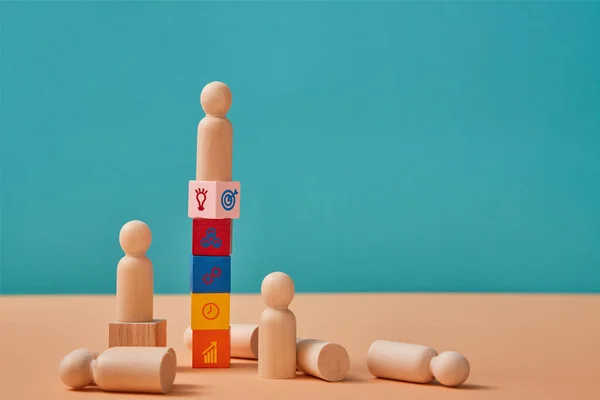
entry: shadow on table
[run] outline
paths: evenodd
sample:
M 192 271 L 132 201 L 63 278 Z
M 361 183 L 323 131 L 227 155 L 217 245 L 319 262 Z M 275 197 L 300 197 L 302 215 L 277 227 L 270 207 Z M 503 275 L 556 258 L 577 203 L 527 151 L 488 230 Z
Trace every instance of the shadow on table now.
M 249 362 L 230 362 L 230 368 L 199 368 L 195 369 L 188 365 L 181 365 L 176 368 L 177 373 L 192 373 L 200 371 L 205 371 L 208 369 L 212 371 L 226 371 L 230 369 L 243 370 L 257 370 L 257 363 L 249 361 Z
M 498 389 L 497 387 L 488 385 L 466 383 L 461 385 L 457 387 L 448 387 L 443 385 L 435 380 L 429 383 L 418 383 L 414 382 L 400 381 L 392 379 L 380 378 L 374 378 L 369 382 L 378 383 L 385 383 L 387 384 L 392 383 L 402 385 L 442 388 L 448 390 L 474 390 L 472 391 L 481 390 L 494 390 Z
M 233 369 L 258 370 L 258 366 L 257 362 L 247 361 L 249 362 L 231 362 L 230 367 Z
M 203 385 L 181 384 L 174 384 L 168 396 L 175 397 L 186 397 L 192 395 L 197 395 L 202 393 Z
M 460 386 L 455 388 L 451 388 L 449 389 L 462 390 L 495 390 L 498 388 L 496 387 L 487 385 L 471 384 L 464 384 Z
M 441 384 L 437 381 L 432 382 L 428 385 L 442 387 L 446 388 L 450 390 L 495 390 L 498 388 L 496 387 L 487 385 L 475 384 L 466 383 L 460 386 L 456 387 L 447 387 Z
M 192 395 L 197 395 L 202 393 L 203 385 L 181 384 L 173 384 L 170 392 L 166 394 L 143 393 L 113 392 L 123 396 L 138 396 L 143 395 L 163 397 L 163 396 L 178 397 L 188 397 Z M 102 390 L 96 386 L 90 386 L 78 391 L 92 393 L 96 392 L 107 393 L 111 393 Z
M 351 374 L 345 377 L 342 381 L 332 382 L 328 382 L 319 378 L 304 373 L 298 372 L 295 379 L 298 380 L 310 380 L 318 382 L 320 381 L 329 384 L 341 385 L 345 384 L 356 383 L 367 383 L 369 379 L 360 378 Z

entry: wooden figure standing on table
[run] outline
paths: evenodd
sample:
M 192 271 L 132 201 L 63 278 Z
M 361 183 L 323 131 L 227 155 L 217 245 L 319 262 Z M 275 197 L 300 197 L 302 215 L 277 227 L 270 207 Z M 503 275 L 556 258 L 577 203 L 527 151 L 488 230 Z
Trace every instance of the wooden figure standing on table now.
M 146 255 L 152 241 L 152 234 L 148 225 L 141 221 L 134 220 L 126 223 L 120 231 L 119 242 L 125 254 L 118 263 L 117 270 L 116 297 L 116 321 L 109 323 L 109 347 L 120 346 L 133 346 L 156 347 L 166 346 L 166 319 L 153 320 L 154 275 L 152 262 Z
M 258 365 L 258 374 L 261 378 L 274 379 L 289 379 L 295 377 L 297 368 L 296 359 L 296 339 L 297 325 L 295 315 L 288 308 L 294 297 L 294 283 L 290 276 L 281 272 L 273 272 L 265 277 L 261 286 L 261 295 L 267 307 L 261 314 L 259 326 Z

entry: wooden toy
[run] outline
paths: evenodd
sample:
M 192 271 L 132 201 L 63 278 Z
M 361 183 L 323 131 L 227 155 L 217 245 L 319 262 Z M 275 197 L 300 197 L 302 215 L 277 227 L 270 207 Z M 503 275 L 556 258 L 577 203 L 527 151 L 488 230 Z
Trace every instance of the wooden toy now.
M 231 356 L 230 351 L 230 329 L 222 329 L 218 330 L 192 330 L 192 368 L 229 368 Z
M 111 322 L 109 325 L 109 347 L 122 346 L 160 347 L 166 347 L 166 333 L 167 329 L 166 319 L 149 322 L 126 323 L 120 322 Z
M 176 375 L 177 359 L 173 349 L 165 347 L 112 347 L 101 353 L 93 352 L 88 349 L 77 349 L 66 355 L 59 364 L 59 374 L 62 381 L 65 385 L 77 390 L 81 389 L 93 383 L 102 390 L 110 392 L 157 393 L 165 394 L 170 391 Z
M 240 215 L 241 189 L 240 182 L 224 181 L 205 181 L 191 180 L 188 186 L 188 218 L 218 219 L 238 219 Z
M 161 347 L 166 346 L 167 330 L 166 319 L 153 319 L 153 307 L 154 287 L 153 264 L 146 254 L 152 242 L 152 234 L 148 225 L 141 221 L 134 220 L 126 223 L 120 230 L 119 241 L 125 255 L 119 262 L 117 268 L 116 297 L 116 321 L 109 322 L 109 347 L 122 346 L 136 346 Z
M 306 374 L 331 382 L 336 382 L 341 381 L 346 378 L 350 367 L 350 358 L 345 348 L 339 344 L 313 339 L 307 339 L 297 338 L 297 368 Z
M 367 366 L 370 373 L 376 377 L 418 383 L 429 383 L 436 379 L 444 386 L 459 386 L 468 378 L 470 371 L 470 366 L 466 358 L 457 352 L 445 352 L 438 354 L 433 348 L 416 344 L 378 340 L 372 343 L 368 351 L 367 360 Z
M 151 230 L 143 221 L 130 221 L 121 228 L 119 240 L 125 255 L 119 262 L 117 268 L 116 297 L 117 304 L 116 315 L 116 320 L 123 322 L 147 322 L 153 320 L 153 266 L 151 261 L 146 255 L 152 240 Z
M 282 272 L 273 272 L 265 277 L 261 286 L 261 295 L 267 307 L 261 314 L 259 323 L 258 370 L 259 377 L 269 379 L 288 379 L 296 377 L 296 318 L 292 311 L 288 308 L 294 297 L 294 283 L 290 276 Z
M 230 256 L 232 251 L 232 219 L 213 219 L 195 218 L 192 223 L 192 255 L 197 256 Z
M 240 183 L 232 181 L 232 150 L 233 128 L 227 116 L 232 100 L 231 92 L 226 84 L 216 81 L 205 85 L 200 96 L 200 103 L 206 115 L 199 123 L 197 134 L 196 179 L 188 182 L 188 215 L 192 220 L 192 253 L 190 257 L 191 331 L 185 338 L 191 345 L 193 368 L 225 368 L 230 366 L 230 309 L 232 234 L 232 219 L 239 219 L 241 194 Z
M 90 350 L 86 348 L 81 348 L 72 351 L 62 359 L 59 365 L 59 375 L 62 381 L 65 385 L 77 390 L 81 389 L 89 385 L 93 382 L 93 372 L 91 367 L 99 355 L 99 353 Z
M 453 351 L 445 351 L 433 358 L 430 363 L 430 368 L 433 375 L 437 381 L 443 385 L 452 387 L 461 385 L 468 377 L 470 373 L 470 365 L 467 359 L 460 353 Z
M 191 326 L 192 330 L 229 330 L 230 324 L 230 293 L 209 293 L 205 294 L 191 293 Z
M 231 289 L 231 258 L 228 256 L 198 256 L 190 255 L 190 288 L 192 293 L 230 293 Z
M 230 181 L 232 177 L 232 151 L 233 129 L 232 125 L 226 116 L 232 104 L 232 96 L 229 87 L 224 83 L 216 81 L 208 84 L 202 90 L 200 97 L 201 106 L 206 115 L 199 123 L 197 131 L 197 151 L 196 180 L 203 181 Z
M 296 358 L 297 369 L 306 374 L 331 382 L 342 381 L 347 376 L 350 366 L 349 356 L 345 348 L 339 344 L 313 339 L 296 338 L 296 343 L 297 360 Z M 231 348 L 231 358 L 247 359 L 258 360 L 259 326 L 255 324 L 231 324 L 230 332 Z M 193 335 L 197 333 L 189 327 L 184 331 L 183 338 L 184 344 L 188 350 L 192 350 Z
M 259 329 L 257 324 L 231 324 L 230 334 L 231 336 L 231 357 L 243 359 L 258 359 L 258 335 Z

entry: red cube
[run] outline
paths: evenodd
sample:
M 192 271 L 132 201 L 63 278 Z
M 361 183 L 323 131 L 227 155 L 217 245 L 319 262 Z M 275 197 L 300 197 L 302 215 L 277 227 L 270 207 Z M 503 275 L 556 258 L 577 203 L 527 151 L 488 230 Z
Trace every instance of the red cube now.
M 230 256 L 232 251 L 232 219 L 207 219 L 195 218 L 192 224 L 192 254 L 195 256 Z
M 193 330 L 192 345 L 192 368 L 230 368 L 231 348 L 230 329 L 224 330 Z

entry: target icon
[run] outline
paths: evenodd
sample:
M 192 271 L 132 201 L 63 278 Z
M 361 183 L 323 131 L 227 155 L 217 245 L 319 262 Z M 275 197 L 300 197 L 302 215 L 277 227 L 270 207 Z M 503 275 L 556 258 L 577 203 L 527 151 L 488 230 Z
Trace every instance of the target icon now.
M 222 193 L 221 200 L 221 204 L 224 210 L 229 211 L 230 211 L 235 207 L 236 203 L 236 197 L 238 193 L 237 189 L 233 190 L 226 190 Z

